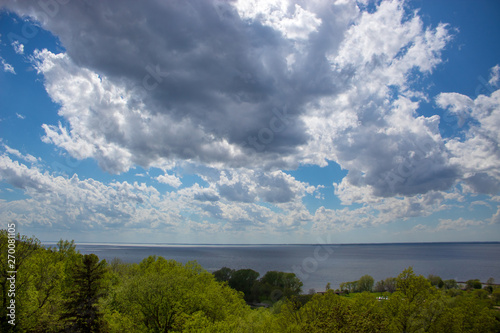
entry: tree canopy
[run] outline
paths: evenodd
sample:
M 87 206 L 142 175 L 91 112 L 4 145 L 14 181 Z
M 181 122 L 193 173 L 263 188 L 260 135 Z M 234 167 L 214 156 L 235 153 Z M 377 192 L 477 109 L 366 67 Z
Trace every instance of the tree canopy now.
M 500 305 L 500 289 L 490 279 L 487 283 L 488 288 L 476 289 L 478 280 L 471 279 L 471 288 L 458 289 L 455 281 L 432 276 L 427 278 L 416 274 L 410 266 L 396 277 L 378 281 L 375 287 L 372 276 L 365 275 L 358 280 L 344 284 L 344 288 L 351 288 L 352 293 L 338 295 L 332 290 L 320 294 L 302 295 L 302 282 L 293 273 L 270 271 L 259 278 L 259 273 L 250 269 L 234 270 L 226 267 L 211 274 L 195 262 L 181 263 L 161 257 L 151 256 L 136 264 L 129 264 L 113 259 L 109 264 L 94 254 L 81 255 L 72 242 L 62 240 L 54 247 L 43 247 L 37 239 L 17 235 L 16 248 L 18 252 L 16 290 L 16 326 L 9 325 L 2 316 L 1 332 L 185 332 L 382 332 L 498 332 L 500 328 L 499 312 L 493 308 Z M 2 259 L 0 268 L 1 304 L 8 302 L 5 279 L 8 271 L 6 263 Z M 270 307 L 253 309 L 246 303 L 250 301 L 265 301 Z M 6 231 L 0 230 L 0 249 L 6 250 L 8 238 Z M 1 311 L 5 315 L 6 306 Z

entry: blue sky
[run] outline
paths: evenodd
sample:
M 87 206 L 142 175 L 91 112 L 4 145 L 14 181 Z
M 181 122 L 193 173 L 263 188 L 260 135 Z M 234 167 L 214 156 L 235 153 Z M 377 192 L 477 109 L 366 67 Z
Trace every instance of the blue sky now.
M 494 1 L 251 1 L 205 1 L 167 2 L 103 1 L 97 3 L 52 1 L 44 2 L 0 1 L 0 220 L 6 225 L 15 221 L 19 232 L 47 241 L 70 238 L 78 242 L 174 243 L 338 243 L 462 241 L 498 241 L 500 233 L 500 74 L 499 17 L 500 5 Z

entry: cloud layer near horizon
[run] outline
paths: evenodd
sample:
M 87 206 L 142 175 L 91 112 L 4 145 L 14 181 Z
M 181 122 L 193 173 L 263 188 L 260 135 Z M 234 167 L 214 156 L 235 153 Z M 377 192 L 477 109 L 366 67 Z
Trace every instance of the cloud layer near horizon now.
M 48 94 L 60 107 L 58 124 L 44 124 L 44 142 L 58 146 L 77 159 L 94 158 L 103 170 L 113 173 L 123 173 L 136 166 L 162 168 L 166 174 L 157 177 L 157 181 L 179 189 L 183 180 L 168 172 L 176 167 L 193 169 L 210 185 L 202 188 L 199 184 L 164 195 L 156 193 L 149 199 L 141 198 L 141 211 L 164 212 L 157 207 L 171 199 L 167 216 L 159 216 L 157 220 L 182 221 L 180 210 L 197 212 L 200 216 L 233 222 L 232 227 L 268 224 L 291 230 L 302 223 L 314 222 L 316 226 L 383 223 L 413 216 L 424 216 L 446 208 L 446 200 L 458 200 L 465 193 L 499 194 L 500 188 L 499 158 L 500 91 L 472 99 L 454 92 L 430 96 L 418 89 L 418 75 L 429 75 L 442 62 L 441 53 L 453 37 L 448 25 L 425 26 L 416 11 L 409 11 L 401 1 L 383 1 L 373 10 L 353 1 L 224 1 L 141 2 L 129 1 L 72 2 L 55 6 L 51 12 L 33 3 L 7 1 L 5 7 L 21 16 L 30 16 L 59 38 L 66 52 L 56 54 L 44 49 L 32 54 L 33 65 L 42 77 Z M 334 184 L 336 194 L 344 205 L 361 204 L 365 207 L 345 211 L 322 208 L 310 213 L 301 200 L 305 195 L 318 195 L 320 188 L 299 181 L 282 171 L 305 165 L 325 166 L 332 161 L 349 171 L 341 182 Z M 463 128 L 465 138 L 443 138 L 439 129 L 440 117 L 420 115 L 419 104 L 431 98 L 440 108 L 470 120 L 470 126 Z M 48 182 L 67 182 L 79 188 L 88 182 L 73 178 L 59 179 L 13 161 L 4 154 L 0 177 L 14 185 L 40 193 L 36 184 L 23 182 L 14 176 L 34 174 Z M 132 217 L 125 203 L 121 217 L 110 218 L 109 225 Z M 100 183 L 109 194 L 121 185 Z M 149 190 L 129 184 L 124 192 Z M 270 203 L 286 213 L 279 213 L 258 203 Z M 492 85 L 498 78 L 498 68 L 492 71 Z M 174 210 L 176 199 L 184 204 Z M 178 199 L 187 195 L 193 202 Z

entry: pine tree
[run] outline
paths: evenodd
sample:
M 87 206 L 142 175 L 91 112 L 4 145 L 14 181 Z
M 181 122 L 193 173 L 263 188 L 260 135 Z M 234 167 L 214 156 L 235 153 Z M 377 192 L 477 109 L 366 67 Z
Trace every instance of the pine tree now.
M 99 262 L 99 258 L 94 254 L 89 254 L 81 257 L 81 261 L 77 262 L 71 275 L 72 288 L 68 294 L 68 299 L 65 304 L 66 311 L 63 317 L 67 322 L 69 332 L 73 332 L 92 333 L 101 331 L 101 316 L 97 305 L 99 298 L 103 296 L 102 282 L 106 269 L 106 260 Z

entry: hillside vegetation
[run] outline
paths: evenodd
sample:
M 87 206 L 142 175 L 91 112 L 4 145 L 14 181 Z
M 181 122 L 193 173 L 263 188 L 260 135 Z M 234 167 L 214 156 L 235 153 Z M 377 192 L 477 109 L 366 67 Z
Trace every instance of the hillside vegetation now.
M 0 332 L 245 332 L 500 332 L 499 312 L 494 308 L 500 303 L 500 290 L 493 285 L 483 286 L 472 279 L 463 291 L 452 280 L 444 281 L 435 276 L 425 277 L 416 275 L 410 267 L 396 277 L 377 282 L 366 275 L 357 281 L 344 283 L 342 291 L 329 290 L 322 294 L 301 295 L 302 283 L 293 273 L 269 272 L 259 279 L 259 274 L 251 270 L 233 270 L 225 268 L 211 274 L 195 262 L 182 263 L 154 256 L 148 257 L 138 264 L 126 264 L 116 259 L 109 263 L 98 258 L 95 254 L 83 255 L 76 251 L 74 243 L 62 240 L 53 248 L 44 248 L 37 239 L 17 235 L 15 251 L 15 268 L 5 259 L 8 252 L 9 237 L 7 231 L 0 230 L 0 250 L 2 254 L 0 283 L 1 287 Z M 15 299 L 15 325 L 9 324 L 9 303 Z M 11 292 L 11 271 L 15 271 L 15 296 Z M 256 303 L 269 306 L 255 307 Z

